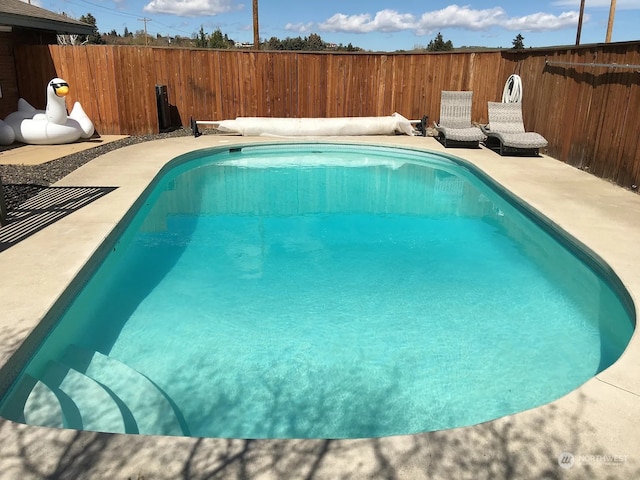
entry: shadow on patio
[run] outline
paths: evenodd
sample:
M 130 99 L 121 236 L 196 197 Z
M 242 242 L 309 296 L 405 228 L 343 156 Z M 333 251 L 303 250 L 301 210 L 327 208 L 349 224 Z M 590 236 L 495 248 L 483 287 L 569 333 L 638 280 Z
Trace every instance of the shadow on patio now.
M 35 189 L 40 189 L 39 193 L 17 207 L 7 210 L 6 225 L 0 227 L 0 252 L 12 246 L 73 212 L 78 210 L 112 191 L 117 187 L 50 187 L 46 188 L 35 186 L 29 186 Z M 6 185 L 5 188 L 11 188 L 13 185 Z

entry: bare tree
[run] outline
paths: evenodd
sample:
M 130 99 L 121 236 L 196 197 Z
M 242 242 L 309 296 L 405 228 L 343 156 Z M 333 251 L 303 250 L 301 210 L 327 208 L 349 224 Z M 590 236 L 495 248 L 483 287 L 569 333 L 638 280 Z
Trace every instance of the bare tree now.
M 81 37 L 79 35 L 63 34 L 64 35 L 58 34 L 57 37 L 57 41 L 59 45 L 81 45 L 87 43 L 87 40 L 82 41 Z

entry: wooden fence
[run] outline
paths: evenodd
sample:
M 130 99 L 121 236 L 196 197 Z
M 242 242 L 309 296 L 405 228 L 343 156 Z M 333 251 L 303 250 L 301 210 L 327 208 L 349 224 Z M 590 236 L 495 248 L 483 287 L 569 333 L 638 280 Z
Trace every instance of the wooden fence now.
M 189 119 L 208 120 L 232 119 L 239 116 L 298 117 L 380 116 L 398 112 L 412 120 L 427 114 L 432 122 L 438 118 L 441 90 L 470 90 L 474 92 L 473 121 L 487 123 L 487 101 L 499 101 L 506 80 L 512 72 L 520 75 L 524 86 L 523 109 L 526 129 L 539 132 L 549 140 L 548 155 L 626 186 L 640 184 L 640 148 L 638 129 L 640 122 L 640 75 L 637 68 L 596 67 L 582 64 L 640 65 L 640 42 L 561 48 L 420 54 L 271 52 L 174 49 L 127 46 L 22 46 L 15 49 L 16 70 L 20 95 L 37 107 L 44 108 L 44 85 L 56 75 L 71 83 L 70 103 L 79 100 L 100 134 L 144 134 L 157 132 L 159 127 L 155 85 L 166 85 L 173 126 L 189 125 Z

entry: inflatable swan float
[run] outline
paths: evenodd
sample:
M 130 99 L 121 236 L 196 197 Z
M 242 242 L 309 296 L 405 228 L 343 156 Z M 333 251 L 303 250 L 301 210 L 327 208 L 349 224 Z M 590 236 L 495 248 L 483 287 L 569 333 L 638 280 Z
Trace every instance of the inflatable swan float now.
M 15 133 L 12 127 L 0 119 L 0 145 L 9 145 L 15 141 Z
M 21 97 L 18 102 L 18 111 L 9 114 L 4 120 L 4 124 L 12 128 L 16 141 L 29 144 L 54 145 L 74 142 L 81 138 L 90 138 L 94 132 L 94 125 L 84 111 L 79 102 L 75 103 L 71 113 L 67 115 L 65 97 L 69 91 L 68 83 L 64 80 L 59 78 L 54 78 L 47 84 L 47 105 L 45 111 L 37 110 Z M 3 126 L 0 122 L 0 142 L 5 138 Z M 11 137 L 6 134 L 7 139 Z

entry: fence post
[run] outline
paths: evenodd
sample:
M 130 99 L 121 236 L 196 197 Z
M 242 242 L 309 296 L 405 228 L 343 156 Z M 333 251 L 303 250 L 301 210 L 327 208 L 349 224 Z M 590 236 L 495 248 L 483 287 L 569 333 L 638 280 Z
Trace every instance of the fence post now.
M 7 213 L 7 209 L 5 200 L 4 195 L 4 191 L 1 176 L 0 179 L 0 226 L 6 225 L 7 221 L 6 219 Z

